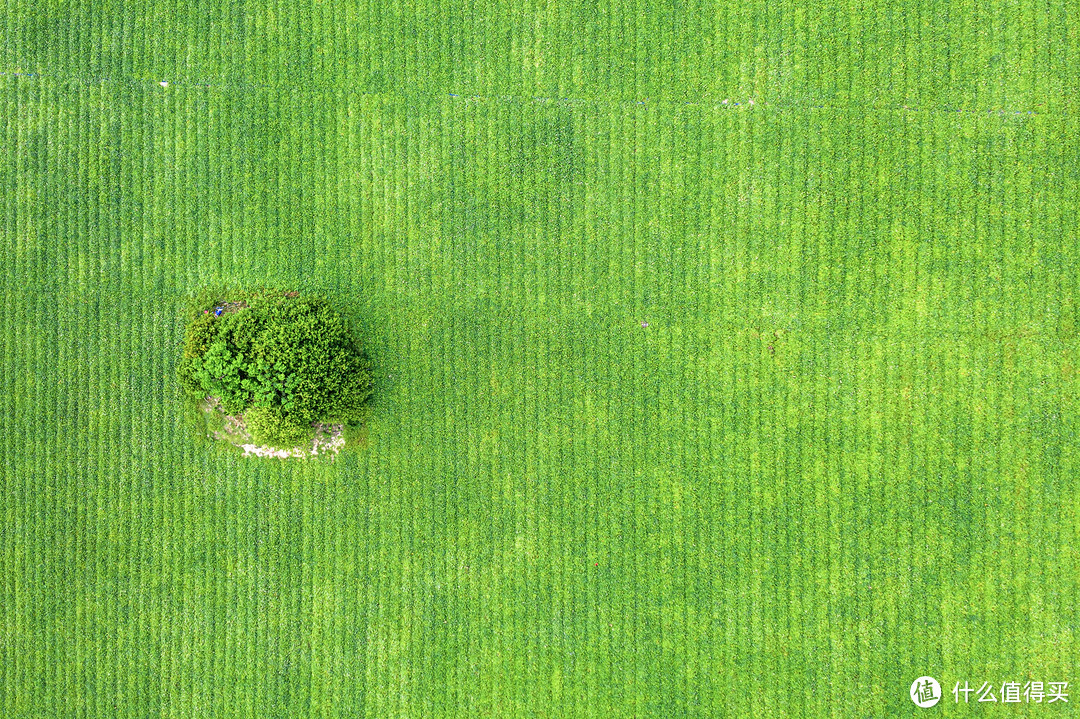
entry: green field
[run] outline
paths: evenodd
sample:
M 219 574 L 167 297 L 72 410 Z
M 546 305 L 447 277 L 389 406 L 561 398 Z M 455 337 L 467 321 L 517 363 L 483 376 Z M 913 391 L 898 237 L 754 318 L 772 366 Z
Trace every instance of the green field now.
M 0 22 L 0 718 L 37 717 L 697 717 L 1073 716 L 1080 700 L 1002 705 L 1002 681 L 1080 682 L 1080 214 L 1080 5 L 1075 0 L 858 3 L 577 1 L 124 3 L 5 0 Z M 212 284 L 323 292 L 351 311 L 377 372 L 367 447 L 330 461 L 244 458 L 199 440 L 184 425 L 176 377 L 187 296 Z M 936 676 L 945 696 L 935 709 L 917 709 L 907 691 L 920 675 Z M 992 683 L 996 704 L 955 702 L 953 685 Z

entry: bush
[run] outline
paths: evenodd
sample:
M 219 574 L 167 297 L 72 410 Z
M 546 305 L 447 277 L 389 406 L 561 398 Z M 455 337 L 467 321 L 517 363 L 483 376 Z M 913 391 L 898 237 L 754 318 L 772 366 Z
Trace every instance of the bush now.
M 248 431 L 255 443 L 280 447 L 293 447 L 301 445 L 312 438 L 315 430 L 309 425 L 298 424 L 284 411 L 280 407 L 272 406 L 270 407 L 251 407 L 244 414 L 244 420 Z
M 202 355 L 213 341 L 216 329 L 216 322 L 217 318 L 212 315 L 198 314 L 186 328 L 184 350 L 184 358 L 194 358 Z
M 201 367 L 201 363 L 199 359 L 186 356 L 180 361 L 177 372 L 180 385 L 183 392 L 189 399 L 198 400 L 206 396 L 207 392 L 203 387 L 199 379 L 194 375 L 197 368 Z
M 185 333 L 184 354 L 177 371 L 182 388 L 191 398 L 219 397 L 227 414 L 242 414 L 254 438 L 256 427 L 262 438 L 273 437 L 279 442 L 293 442 L 302 431 L 310 434 L 312 421 L 358 422 L 373 391 L 372 367 L 355 342 L 343 318 L 321 297 L 304 298 L 273 292 L 243 295 L 243 305 L 233 305 L 218 318 L 195 307 Z M 217 296 L 211 307 L 225 302 Z

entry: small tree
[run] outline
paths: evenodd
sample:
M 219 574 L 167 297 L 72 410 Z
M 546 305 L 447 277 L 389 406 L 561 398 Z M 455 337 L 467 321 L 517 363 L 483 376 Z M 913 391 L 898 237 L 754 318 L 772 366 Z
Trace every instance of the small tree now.
M 227 414 L 242 415 L 254 441 L 280 447 L 296 446 L 314 436 L 313 422 L 359 423 L 374 386 L 371 366 L 342 318 L 323 297 L 300 297 L 295 293 L 262 292 L 240 295 L 244 300 L 225 303 L 219 296 L 211 305 L 193 308 L 185 334 L 184 352 L 178 368 L 178 378 L 186 394 L 194 400 L 217 396 Z

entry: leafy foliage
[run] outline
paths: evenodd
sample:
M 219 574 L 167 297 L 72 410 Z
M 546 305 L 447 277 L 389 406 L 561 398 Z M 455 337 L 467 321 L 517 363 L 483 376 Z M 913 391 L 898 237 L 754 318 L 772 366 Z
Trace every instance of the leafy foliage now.
M 341 315 L 322 297 L 297 297 L 293 294 L 266 292 L 251 295 L 219 316 L 196 308 L 185 332 L 184 354 L 178 368 L 179 380 L 187 395 L 195 400 L 210 395 L 218 397 L 227 414 L 243 414 L 254 439 L 277 446 L 294 445 L 312 433 L 311 424 L 317 421 L 359 422 L 373 389 L 371 366 L 358 347 Z M 220 297 L 209 304 L 220 306 Z
M 267 406 L 265 407 L 251 407 L 244 415 L 247 429 L 256 443 L 280 447 L 292 447 L 300 444 L 311 435 L 311 428 L 297 423 L 285 410 L 277 406 Z
M 214 337 L 216 316 L 200 314 L 188 325 L 185 333 L 184 358 L 192 358 L 200 356 L 208 349 Z

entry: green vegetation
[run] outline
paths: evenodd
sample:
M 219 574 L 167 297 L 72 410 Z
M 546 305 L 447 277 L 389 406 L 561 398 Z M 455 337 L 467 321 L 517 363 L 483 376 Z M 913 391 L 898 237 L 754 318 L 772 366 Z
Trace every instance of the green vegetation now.
M 410 2 L 38 2 L 6 0 L 0 23 L 0 718 L 726 718 L 1067 717 L 1080 702 L 1080 282 L 1080 57 L 1076 0 L 973 0 L 867 3 L 773 0 Z M 370 418 L 344 437 L 368 448 L 327 461 L 261 461 L 193 432 L 177 417 L 204 415 L 184 394 L 177 366 L 209 350 L 215 320 L 192 325 L 186 299 L 205 288 L 286 288 L 330 299 L 372 360 Z M 954 683 L 1072 681 L 1069 705 L 953 704 Z M 290 391 L 273 363 L 241 377 L 228 343 L 210 379 L 285 404 Z M 946 692 L 940 707 L 919 711 L 907 696 L 912 680 L 934 675 Z M 217 289 L 198 310 L 238 296 Z
M 314 439 L 313 422 L 358 425 L 363 419 L 366 403 L 374 388 L 370 363 L 362 354 L 342 317 L 322 298 L 297 297 L 298 293 L 232 293 L 241 300 L 218 298 L 209 303 L 197 302 L 186 328 L 183 356 L 177 367 L 178 381 L 190 400 L 198 402 L 210 396 L 219 401 L 223 413 L 241 416 L 255 443 L 277 447 L 295 447 Z

